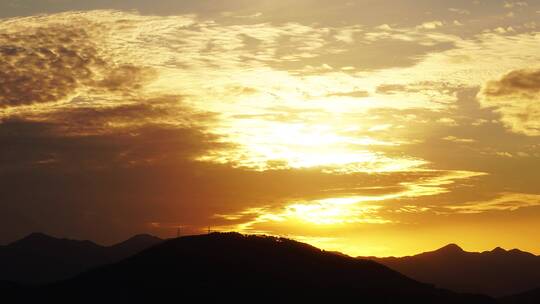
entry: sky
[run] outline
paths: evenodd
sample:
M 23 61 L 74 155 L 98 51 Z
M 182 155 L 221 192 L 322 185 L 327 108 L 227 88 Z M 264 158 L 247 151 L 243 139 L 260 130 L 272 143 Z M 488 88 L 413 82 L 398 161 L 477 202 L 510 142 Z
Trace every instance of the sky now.
M 166 237 L 212 230 L 284 236 L 354 256 L 404 256 L 456 243 L 471 251 L 520 248 L 540 255 L 540 63 L 540 1 L 447 0 L 310 0 L 288 1 L 264 0 L 152 0 L 3 0 L 0 9 L 0 245 L 38 231 L 61 237 L 92 240 L 109 245 L 141 232 Z

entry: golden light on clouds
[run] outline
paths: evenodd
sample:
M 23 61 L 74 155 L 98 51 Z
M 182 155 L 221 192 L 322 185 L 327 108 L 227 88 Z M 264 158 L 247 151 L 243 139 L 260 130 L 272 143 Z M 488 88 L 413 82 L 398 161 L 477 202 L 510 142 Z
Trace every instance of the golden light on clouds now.
M 479 95 L 482 105 L 486 107 L 495 107 L 501 115 L 502 122 L 510 129 L 515 132 L 532 136 L 536 136 L 540 135 L 540 105 L 538 101 L 540 100 L 540 69 L 515 70 L 505 75 L 499 80 L 490 81 L 486 83 Z
M 222 12 L 209 12 L 196 5 L 166 12 L 118 10 L 92 10 L 58 9 L 62 12 L 0 19 L 0 143 L 12 147 L 0 154 L 0 160 L 8 165 L 0 177 L 14 182 L 12 175 L 29 171 L 38 176 L 64 176 L 75 194 L 84 190 L 83 184 L 95 183 L 96 191 L 80 203 L 62 201 L 58 184 L 35 190 L 43 201 L 63 206 L 71 217 L 115 225 L 120 235 L 130 227 L 149 224 L 160 233 L 173 226 L 191 227 L 194 233 L 209 225 L 220 229 L 284 235 L 353 254 L 412 254 L 415 246 L 399 239 L 404 237 L 422 240 L 422 248 L 443 244 L 458 237 L 451 227 L 466 225 L 476 237 L 495 242 L 495 234 L 485 235 L 485 230 L 501 228 L 495 220 L 500 212 L 507 212 L 507 227 L 516 227 L 535 218 L 519 214 L 524 208 L 539 216 L 537 183 L 540 154 L 539 73 L 540 37 L 534 17 L 517 6 L 463 3 L 448 7 L 418 5 L 414 13 L 404 16 L 403 4 L 387 3 L 377 9 L 393 11 L 394 20 L 370 18 L 363 2 L 324 4 L 324 14 L 303 2 L 292 4 L 297 10 L 284 10 L 281 5 L 256 3 L 222 8 Z M 130 210 L 125 224 L 114 215 L 120 210 Z M 525 234 L 511 247 L 529 243 Z M 21 198 L 12 195 L 8 198 L 24 205 Z
M 377 216 L 377 210 L 382 207 L 372 203 L 386 199 L 383 197 L 341 197 L 337 198 L 328 198 L 311 201 L 297 202 L 292 202 L 284 207 L 280 212 L 273 212 L 264 208 L 246 210 L 241 214 L 259 214 L 251 223 L 242 223 L 238 228 L 247 232 L 255 225 L 266 221 L 277 222 L 283 222 L 287 221 L 298 224 L 303 225 L 307 224 L 312 225 L 339 225 L 355 223 L 384 224 L 390 221 L 382 219 Z M 233 215 L 217 215 L 230 220 L 238 219 L 240 217 Z

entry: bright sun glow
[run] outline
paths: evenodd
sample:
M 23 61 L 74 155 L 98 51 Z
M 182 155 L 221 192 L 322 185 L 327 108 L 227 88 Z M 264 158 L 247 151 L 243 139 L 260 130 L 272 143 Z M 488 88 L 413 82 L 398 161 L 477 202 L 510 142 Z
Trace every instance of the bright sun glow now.
M 413 170 L 425 164 L 423 160 L 412 158 L 386 156 L 383 152 L 377 151 L 377 147 L 399 146 L 401 143 L 375 139 L 370 137 L 356 137 L 341 135 L 346 132 L 328 124 L 284 123 L 260 120 L 239 121 L 227 130 L 228 137 L 239 145 L 234 154 L 229 151 L 216 153 L 199 157 L 200 160 L 224 163 L 233 163 L 239 166 L 260 170 L 293 168 L 297 169 L 318 167 L 322 168 L 327 172 L 345 173 L 362 172 L 389 172 Z
M 388 223 L 390 221 L 379 218 L 373 215 L 382 206 L 362 204 L 362 201 L 368 201 L 368 198 L 354 197 L 348 198 L 335 198 L 320 200 L 309 203 L 294 203 L 286 207 L 283 216 L 287 218 L 300 220 L 304 222 L 319 225 L 329 225 L 353 223 Z

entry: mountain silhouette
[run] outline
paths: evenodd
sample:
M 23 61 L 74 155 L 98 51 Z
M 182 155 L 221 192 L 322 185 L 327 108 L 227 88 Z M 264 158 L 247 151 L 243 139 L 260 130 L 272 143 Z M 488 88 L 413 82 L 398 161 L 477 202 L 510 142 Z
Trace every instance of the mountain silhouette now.
M 208 235 L 188 236 L 165 241 L 117 263 L 88 271 L 71 279 L 36 289 L 24 295 L 31 295 L 43 300 L 54 302 L 69 300 L 78 303 L 120 302 L 152 303 L 171 300 L 201 302 L 265 302 L 288 303 L 294 302 L 367 303 L 496 303 L 486 296 L 465 295 L 435 288 L 430 285 L 417 282 L 378 263 L 323 251 L 309 245 L 282 238 L 259 236 L 247 236 L 236 233 L 213 233 Z
M 459 292 L 485 294 L 495 297 L 499 297 L 523 292 L 537 287 L 540 283 L 540 257 L 532 254 L 515 249 L 508 251 L 499 247 L 493 250 L 480 253 L 466 252 L 457 245 L 451 244 L 437 250 L 416 255 L 398 258 L 393 257 L 383 258 L 371 257 L 367 258 L 383 264 L 407 276 L 422 282 L 429 282 L 439 287 Z
M 540 287 L 529 291 L 514 295 L 501 298 L 500 301 L 503 304 L 536 304 L 540 303 Z
M 434 253 L 441 256 L 445 255 L 452 256 L 457 254 L 461 254 L 465 251 L 463 249 L 456 244 L 449 244 L 435 251 Z
M 43 284 L 68 278 L 94 267 L 119 261 L 144 249 L 159 243 L 161 239 L 147 235 L 140 235 L 118 244 L 109 247 L 101 246 L 89 241 L 81 241 L 55 238 L 41 233 L 33 233 L 22 239 L 5 246 L 0 246 L 0 280 L 10 281 L 27 284 Z

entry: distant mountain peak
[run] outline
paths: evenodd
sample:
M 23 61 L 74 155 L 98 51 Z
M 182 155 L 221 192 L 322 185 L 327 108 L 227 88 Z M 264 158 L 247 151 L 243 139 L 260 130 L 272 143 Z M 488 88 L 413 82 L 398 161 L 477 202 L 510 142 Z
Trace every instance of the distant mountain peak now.
M 490 252 L 495 253 L 501 254 L 506 253 L 507 253 L 507 250 L 504 249 L 500 247 L 497 247 L 495 248 Z
M 140 252 L 161 242 L 159 238 L 146 234 L 136 235 L 125 241 L 116 245 L 106 247 L 87 240 L 77 240 L 65 238 L 59 238 L 40 233 L 31 233 L 23 238 L 4 246 L 0 246 L 0 289 L 2 285 L 1 279 L 26 284 L 44 284 L 66 279 L 94 267 L 114 263 Z
M 47 235 L 47 234 L 35 232 L 36 233 L 32 233 L 25 237 L 8 245 L 13 248 L 19 248 L 30 249 L 36 251 L 42 252 L 55 251 L 61 251 L 66 249 L 67 247 L 72 248 L 78 247 L 81 248 L 98 248 L 103 247 L 91 241 L 87 240 L 79 241 L 81 240 L 75 240 L 64 238 L 59 238 Z
M 444 288 L 464 293 L 485 294 L 495 297 L 499 297 L 517 293 L 537 287 L 540 280 L 540 256 L 517 249 L 507 250 L 500 247 L 482 252 L 470 252 L 464 251 L 458 246 L 453 243 L 435 251 L 421 253 L 417 255 L 400 258 L 378 258 L 372 259 L 421 282 L 428 282 Z M 536 301 L 530 303 L 540 303 Z
M 508 251 L 507 252 L 515 256 L 524 256 L 535 257 L 537 256 L 531 253 L 527 252 L 517 249 L 512 249 Z
M 456 244 L 452 243 L 453 244 L 449 244 L 435 251 L 435 252 L 440 253 L 448 254 L 459 253 L 463 253 L 464 251 L 461 247 Z
M 12 245 L 16 245 L 33 243 L 38 242 L 44 242 L 53 240 L 57 239 L 53 237 L 39 232 L 33 232 L 23 238 L 12 243 L 10 244 Z

